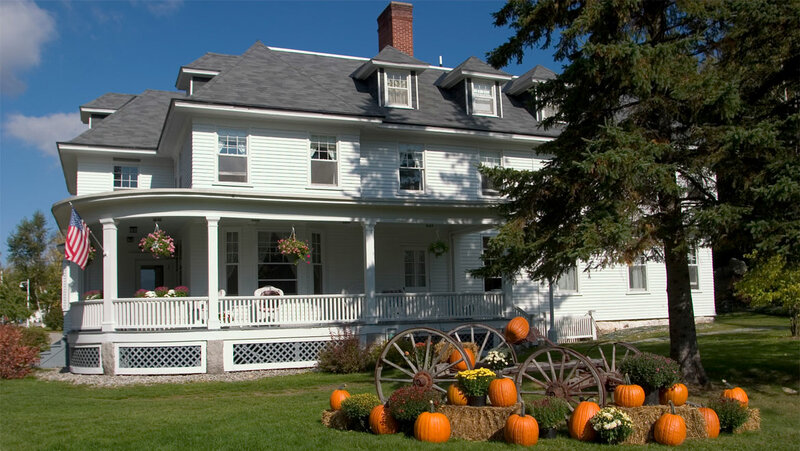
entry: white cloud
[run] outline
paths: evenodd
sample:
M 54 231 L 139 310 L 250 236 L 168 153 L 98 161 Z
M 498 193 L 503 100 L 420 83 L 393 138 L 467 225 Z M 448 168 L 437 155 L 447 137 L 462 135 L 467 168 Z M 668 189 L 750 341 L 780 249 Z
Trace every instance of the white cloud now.
M 55 20 L 48 12 L 38 7 L 34 2 L 27 0 L 0 0 L 0 90 L 5 94 L 19 94 L 25 90 L 25 84 L 19 77 L 20 72 L 40 64 L 42 45 L 56 36 Z
M 19 114 L 10 114 L 4 124 L 5 129 L 7 134 L 23 142 L 36 148 L 46 155 L 57 156 L 56 142 L 70 140 L 85 131 L 88 127 L 80 121 L 80 115 L 76 113 L 54 113 L 38 117 Z
M 131 0 L 132 5 L 144 5 L 150 13 L 157 17 L 161 17 L 169 15 L 180 9 L 183 5 L 183 0 Z

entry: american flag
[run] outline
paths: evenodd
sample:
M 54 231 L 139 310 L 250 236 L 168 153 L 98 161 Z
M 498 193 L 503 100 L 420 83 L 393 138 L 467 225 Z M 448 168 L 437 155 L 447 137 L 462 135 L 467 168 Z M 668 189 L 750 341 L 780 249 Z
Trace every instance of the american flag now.
M 84 269 L 88 260 L 90 247 L 89 242 L 89 230 L 86 224 L 73 208 L 71 214 L 70 223 L 68 227 L 65 245 L 65 256 L 67 260 L 75 263 Z

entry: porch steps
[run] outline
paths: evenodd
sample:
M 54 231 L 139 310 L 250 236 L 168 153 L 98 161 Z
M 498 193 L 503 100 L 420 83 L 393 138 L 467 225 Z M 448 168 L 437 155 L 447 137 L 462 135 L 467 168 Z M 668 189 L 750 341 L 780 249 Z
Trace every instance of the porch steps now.
M 40 368 L 63 368 L 66 364 L 66 347 L 63 337 L 50 344 L 50 349 L 40 353 L 40 361 L 37 366 Z

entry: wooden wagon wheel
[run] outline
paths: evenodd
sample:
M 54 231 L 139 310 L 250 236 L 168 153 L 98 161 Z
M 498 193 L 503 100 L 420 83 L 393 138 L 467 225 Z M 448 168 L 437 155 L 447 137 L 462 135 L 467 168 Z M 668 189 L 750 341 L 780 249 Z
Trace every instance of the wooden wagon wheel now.
M 589 350 L 586 355 L 597 368 L 605 388 L 608 396 L 619 385 L 624 384 L 624 376 L 619 370 L 619 366 L 622 361 L 629 356 L 637 355 L 641 352 L 634 346 L 625 342 L 608 342 L 598 344 Z
M 552 396 L 561 398 L 568 402 L 571 410 L 582 400 L 593 398 L 601 405 L 605 404 L 606 394 L 599 373 L 591 361 L 581 354 L 571 349 L 560 347 L 548 347 L 536 351 L 527 358 L 520 366 L 515 381 L 520 398 L 525 395 Z
M 463 362 L 469 370 L 474 367 L 459 343 L 441 331 L 429 328 L 413 328 L 402 331 L 387 342 L 376 364 L 375 371 L 375 381 L 377 394 L 381 401 L 385 403 L 392 391 L 402 386 L 413 385 L 435 389 L 445 394 L 450 383 L 455 382 L 456 367 Z M 450 364 L 448 360 L 453 350 L 458 351 L 460 358 Z
M 518 364 L 516 353 L 512 345 L 506 339 L 502 332 L 487 325 L 479 323 L 471 323 L 462 325 L 451 330 L 448 334 L 460 343 L 464 343 L 468 342 L 475 343 L 478 347 L 478 351 L 476 357 L 476 364 L 483 363 L 490 350 L 496 350 L 501 351 L 510 356 L 513 365 Z

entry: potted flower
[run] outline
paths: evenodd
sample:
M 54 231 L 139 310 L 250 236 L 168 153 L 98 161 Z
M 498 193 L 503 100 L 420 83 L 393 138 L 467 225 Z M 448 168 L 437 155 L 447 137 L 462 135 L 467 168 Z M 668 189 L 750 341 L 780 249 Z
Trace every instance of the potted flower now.
M 142 252 L 150 252 L 154 258 L 167 257 L 174 257 L 175 247 L 173 238 L 168 235 L 163 231 L 157 228 L 151 233 L 150 233 L 139 241 L 139 246 Z
M 622 411 L 614 407 L 606 407 L 597 412 L 590 420 L 592 427 L 597 433 L 601 441 L 610 444 L 615 444 L 620 443 L 627 439 L 633 431 L 633 423 L 630 417 Z
M 399 388 L 391 394 L 386 404 L 386 407 L 393 418 L 408 425 L 409 423 L 413 424 L 419 414 L 428 410 L 432 401 L 437 409 L 442 402 L 442 394 L 435 389 L 412 385 Z
M 496 373 L 488 368 L 478 368 L 478 369 L 459 371 L 457 374 L 458 385 L 468 398 L 468 404 L 474 406 L 485 406 L 486 402 L 486 396 L 488 392 L 490 383 L 496 378 Z
M 282 255 L 286 256 L 296 265 L 303 261 L 309 264 L 311 263 L 310 247 L 307 242 L 297 239 L 293 230 L 289 238 L 278 240 L 278 248 Z
M 166 297 L 170 291 L 168 287 L 164 286 L 160 286 L 158 287 L 157 287 L 153 290 L 155 293 L 157 297 Z
M 435 257 L 439 257 L 445 254 L 449 250 L 449 246 L 443 240 L 438 240 L 431 243 L 428 248 L 429 252 L 434 254 Z
M 178 286 L 174 288 L 174 297 L 187 297 L 189 294 L 189 288 L 185 286 Z
M 144 289 L 139 289 L 134 293 L 134 297 L 139 298 L 144 298 L 148 292 L 148 290 Z
M 508 367 L 511 361 L 510 357 L 506 351 L 500 350 L 490 350 L 485 358 L 483 363 L 488 367 L 494 371 L 498 372 Z
M 96 300 L 103 299 L 103 292 L 100 290 L 91 290 L 84 293 L 84 300 Z
M 570 412 L 569 404 L 562 398 L 548 396 L 543 398 L 537 399 L 526 403 L 530 414 L 536 419 L 539 425 L 539 436 L 542 438 L 555 438 L 557 434 L 557 429 L 564 423 Z
M 619 369 L 621 373 L 629 376 L 632 383 L 639 385 L 644 389 L 646 394 L 645 405 L 658 405 L 658 395 L 659 389 L 671 387 L 680 381 L 680 369 L 678 364 L 673 360 L 666 357 L 651 353 L 644 352 L 636 355 L 629 356 L 621 362 Z

